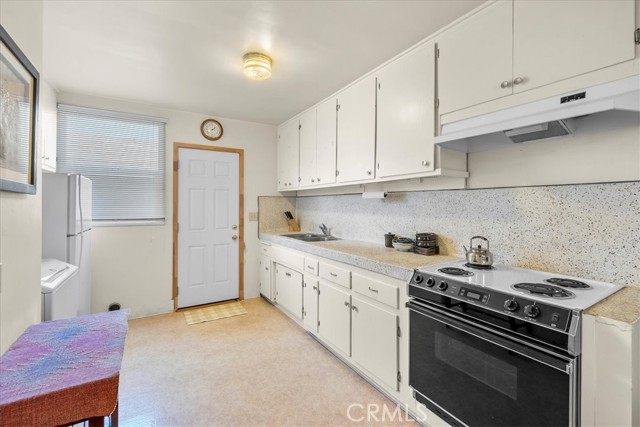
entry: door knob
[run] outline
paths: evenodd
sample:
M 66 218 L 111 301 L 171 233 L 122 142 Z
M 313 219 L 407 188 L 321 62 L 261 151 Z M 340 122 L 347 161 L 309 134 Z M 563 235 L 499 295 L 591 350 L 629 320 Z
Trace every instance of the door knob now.
M 515 85 L 522 84 L 524 82 L 524 78 L 520 77 L 516 77 L 513 81 L 514 86 Z
M 233 224 L 232 227 L 233 230 L 237 229 L 239 227 L 235 224 Z
M 508 81 L 503 81 L 500 86 L 502 87 L 500 88 L 507 88 L 511 86 L 511 83 Z
M 231 237 L 233 241 L 234 239 L 234 241 L 238 239 L 238 236 L 236 235 L 231 235 L 233 236 Z

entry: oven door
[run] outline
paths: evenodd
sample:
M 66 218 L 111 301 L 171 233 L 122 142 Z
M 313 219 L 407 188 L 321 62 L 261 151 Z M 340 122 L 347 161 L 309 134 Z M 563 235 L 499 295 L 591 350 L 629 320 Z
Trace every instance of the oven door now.
M 468 321 L 434 308 L 413 301 L 408 304 L 410 311 L 410 345 L 409 382 L 414 391 L 415 398 L 452 425 L 484 426 L 577 426 L 577 370 L 578 359 L 530 346 L 502 334 L 472 324 Z

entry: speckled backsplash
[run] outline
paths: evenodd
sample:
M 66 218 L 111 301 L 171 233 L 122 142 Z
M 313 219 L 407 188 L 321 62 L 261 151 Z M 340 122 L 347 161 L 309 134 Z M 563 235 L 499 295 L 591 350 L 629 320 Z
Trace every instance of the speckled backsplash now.
M 385 199 L 364 199 L 358 195 L 298 197 L 296 208 L 303 230 L 317 229 L 319 224 L 325 223 L 334 235 L 342 238 L 383 244 L 386 231 L 411 237 L 417 232 L 433 232 L 439 234 L 441 253 L 464 257 L 462 245 L 468 246 L 470 236 L 481 235 L 489 239 L 495 262 L 620 284 L 640 286 L 640 182 L 623 183 L 471 190 L 392 193 Z

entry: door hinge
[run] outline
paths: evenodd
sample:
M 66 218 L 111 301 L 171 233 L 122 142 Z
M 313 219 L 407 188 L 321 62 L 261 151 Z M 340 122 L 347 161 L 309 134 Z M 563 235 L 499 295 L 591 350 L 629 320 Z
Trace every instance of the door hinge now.
M 380 164 L 378 161 L 377 166 L 378 171 L 380 168 Z
M 397 330 L 397 336 L 399 337 L 403 336 L 401 334 L 401 329 L 398 325 Z
M 320 322 L 319 319 L 317 325 L 318 323 L 318 327 L 320 327 Z
M 339 170 L 336 170 L 335 173 L 336 176 L 340 175 L 339 174 Z
M 300 130 L 302 126 L 300 125 L 302 124 L 299 124 L 298 129 Z
M 401 378 L 402 379 L 400 371 L 398 371 L 397 376 L 397 381 L 400 382 L 401 382 Z
M 634 40 L 636 45 L 640 45 L 640 28 L 637 28 L 634 32 Z
M 177 161 L 174 161 L 174 171 L 178 171 L 179 169 L 179 161 L 175 160 Z
M 382 83 L 378 82 L 378 90 L 382 89 L 381 88 L 381 84 Z
M 438 109 L 439 107 L 439 98 L 436 98 L 435 101 L 435 108 Z
M 301 177 L 299 177 L 298 180 L 298 182 L 301 182 Z
M 440 49 L 438 48 L 436 48 L 436 57 L 439 58 L 440 56 Z
M 339 111 L 340 109 L 340 104 L 337 104 L 336 107 L 336 111 Z

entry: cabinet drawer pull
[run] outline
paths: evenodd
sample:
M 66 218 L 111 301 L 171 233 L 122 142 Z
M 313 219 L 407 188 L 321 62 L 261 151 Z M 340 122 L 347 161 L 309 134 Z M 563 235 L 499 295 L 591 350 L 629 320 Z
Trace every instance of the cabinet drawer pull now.
M 291 273 L 286 272 L 285 274 L 287 277 L 291 277 Z
M 315 268 L 311 266 L 307 266 L 308 269 L 314 271 L 315 269 Z
M 367 288 L 372 292 L 377 293 L 378 293 L 378 290 L 370 287 Z
M 337 274 L 332 272 L 330 272 L 330 275 L 333 277 L 337 277 Z

